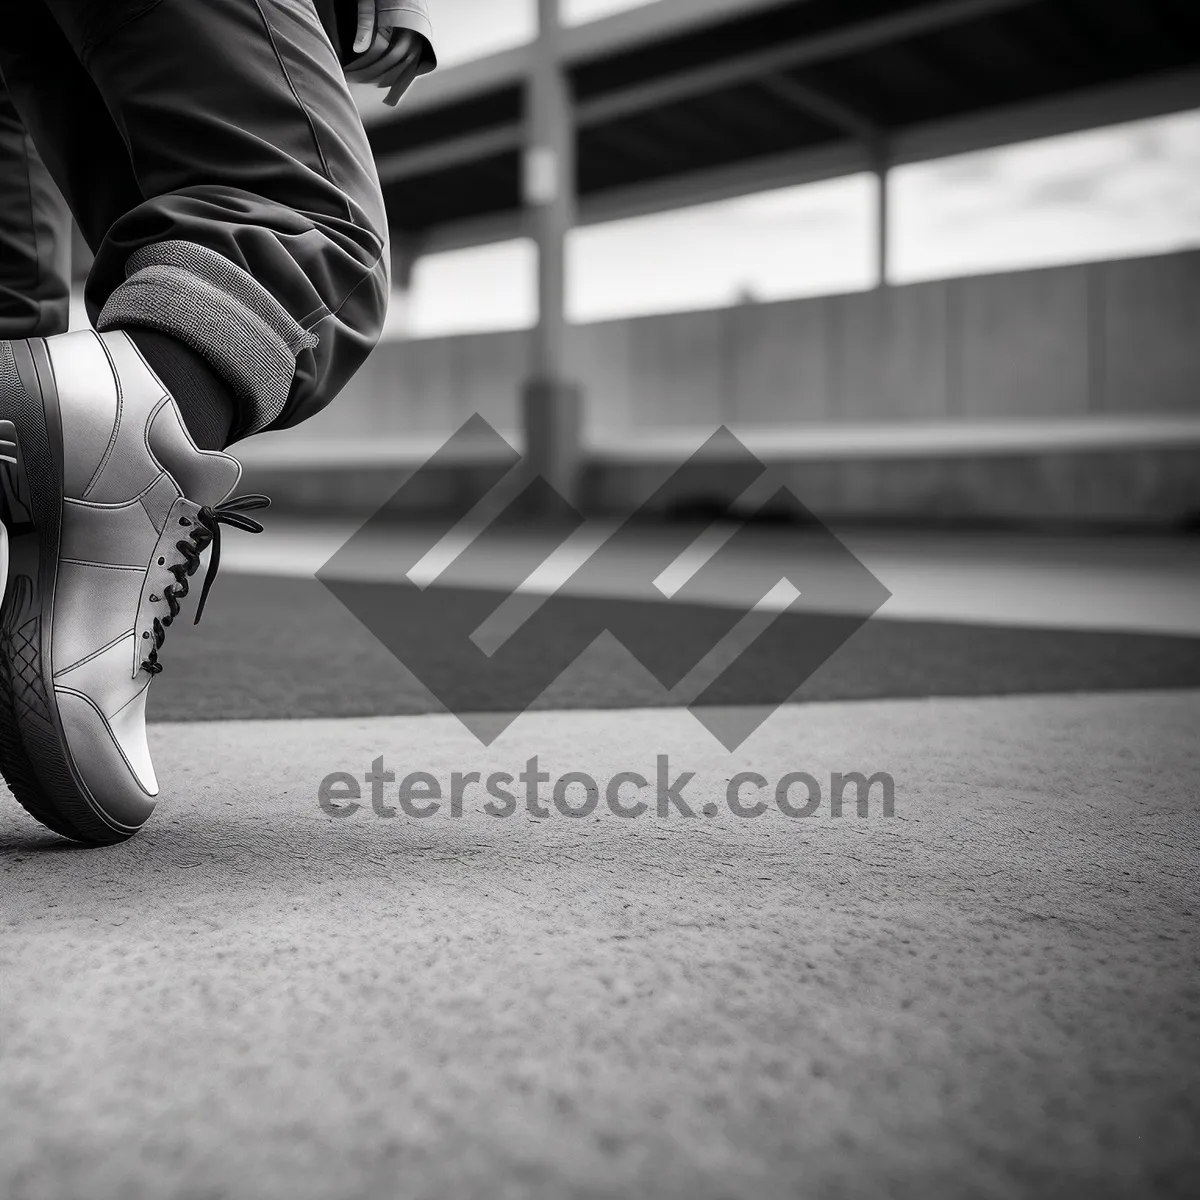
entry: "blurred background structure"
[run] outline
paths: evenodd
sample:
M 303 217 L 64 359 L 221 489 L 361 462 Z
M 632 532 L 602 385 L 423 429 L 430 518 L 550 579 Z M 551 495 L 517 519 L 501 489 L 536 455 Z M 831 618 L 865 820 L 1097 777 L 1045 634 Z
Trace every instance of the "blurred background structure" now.
M 310 425 L 245 447 L 256 480 L 285 504 L 318 511 L 370 507 L 406 465 L 418 463 L 476 411 L 530 455 L 542 473 L 594 512 L 632 504 L 644 469 L 680 461 L 722 422 L 781 471 L 815 511 L 835 519 L 1179 526 L 1200 514 L 1200 11 L 1187 0 L 445 0 L 437 11 L 446 65 L 391 111 L 370 91 L 361 96 L 391 213 L 396 296 L 386 339 L 348 393 Z M 710 498 L 724 499 L 715 462 Z

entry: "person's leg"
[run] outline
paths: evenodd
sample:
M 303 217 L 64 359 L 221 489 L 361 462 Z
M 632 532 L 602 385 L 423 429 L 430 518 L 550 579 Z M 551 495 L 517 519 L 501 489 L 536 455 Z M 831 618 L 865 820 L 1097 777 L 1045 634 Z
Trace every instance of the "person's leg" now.
M 15 446 L 11 466 L 0 452 L 0 511 L 12 548 L 8 595 L 0 612 L 0 765 L 15 794 L 39 819 L 66 835 L 96 843 L 134 834 L 153 810 L 157 789 L 145 733 L 147 686 L 163 668 L 159 654 L 206 547 L 218 539 L 222 524 L 258 529 L 244 513 L 267 502 L 260 497 L 229 500 L 241 470 L 235 460 L 200 443 L 179 392 L 189 346 L 213 383 L 191 379 L 197 393 L 214 390 L 236 400 L 235 436 L 298 422 L 332 398 L 373 347 L 383 320 L 388 287 L 387 222 L 365 135 L 311 0 L 43 0 L 82 69 L 55 70 L 40 43 L 13 47 L 12 26 L 0 22 L 0 64 L 19 110 L 97 255 L 86 289 L 89 311 L 101 331 L 0 342 L 0 442 Z
M 70 248 L 71 230 L 70 213 L 0 79 L 0 339 L 46 336 L 67 331 L 69 322 Z
M 0 33 L 0 68 L 6 85 L 0 98 L 0 230 L 0 336 L 10 338 L 54 335 L 68 329 L 70 226 L 71 210 L 86 240 L 95 251 L 114 221 L 144 201 L 124 142 L 98 90 L 41 0 L 32 0 L 9 14 Z M 138 329 L 133 336 L 178 403 L 194 439 L 202 448 L 219 449 L 227 445 L 235 417 L 233 397 L 206 361 L 186 344 L 150 329 Z
M 111 0 L 103 5 L 77 0 L 44 0 L 103 102 L 121 146 L 82 144 L 57 77 L 28 70 L 13 90 L 49 167 L 77 215 L 85 207 L 104 212 L 103 230 L 80 223 L 97 256 L 86 289 L 87 309 L 99 328 L 154 328 L 189 345 L 211 364 L 233 393 L 238 407 L 236 436 L 295 424 L 329 403 L 366 357 L 381 331 L 389 287 L 386 214 L 367 138 L 332 47 L 311 0 Z M 90 191 L 114 159 L 124 159 L 99 203 Z

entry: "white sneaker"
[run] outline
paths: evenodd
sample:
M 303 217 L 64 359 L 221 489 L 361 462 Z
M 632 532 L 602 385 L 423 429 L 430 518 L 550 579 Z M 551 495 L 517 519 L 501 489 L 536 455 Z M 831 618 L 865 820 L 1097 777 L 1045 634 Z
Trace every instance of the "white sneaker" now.
M 229 455 L 197 449 L 173 400 L 126 334 L 83 332 L 0 344 L 0 513 L 9 541 L 8 587 L 0 613 L 0 768 L 18 800 L 40 821 L 67 837 L 98 844 L 120 841 L 136 833 L 153 811 L 159 791 L 146 739 L 145 710 L 148 686 L 162 669 L 158 653 L 207 546 L 214 549 L 196 620 L 218 562 L 221 523 L 260 533 L 263 527 L 242 513 L 269 504 L 264 496 L 227 500 L 241 475 L 240 464 Z M 4 451 L 4 441 L 15 442 L 15 454 Z

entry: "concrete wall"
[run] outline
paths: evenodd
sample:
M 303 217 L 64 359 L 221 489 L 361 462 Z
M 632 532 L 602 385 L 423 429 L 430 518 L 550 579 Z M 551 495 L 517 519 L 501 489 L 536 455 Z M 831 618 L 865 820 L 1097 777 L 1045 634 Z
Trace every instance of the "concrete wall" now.
M 639 430 L 730 424 L 735 428 L 821 423 L 970 420 L 1200 411 L 1200 251 L 1166 256 L 926 283 L 874 292 L 608 322 L 572 329 L 574 361 L 586 392 L 586 430 L 607 443 Z M 526 334 L 505 333 L 389 343 L 380 347 L 339 402 L 295 436 L 448 434 L 475 411 L 506 432 L 518 428 L 518 391 L 525 372 Z
M 645 479 L 668 471 L 689 441 L 725 422 L 779 469 L 794 492 L 826 519 L 1200 526 L 1200 405 L 1200 251 L 1159 257 L 927 283 L 873 292 L 611 322 L 572 329 L 574 362 L 586 395 L 586 506 L 597 511 L 625 511 L 644 494 Z M 525 373 L 527 335 L 506 333 L 392 343 L 381 347 L 332 408 L 293 432 L 248 443 L 249 480 L 286 507 L 312 511 L 368 511 L 394 492 L 405 471 L 396 454 L 419 461 L 476 411 L 510 438 L 518 429 L 518 396 Z M 474 496 L 469 466 L 438 484 L 438 495 Z M 696 500 L 722 498 L 728 472 L 714 462 Z M 998 428 L 1018 434 L 1009 448 L 997 450 Z

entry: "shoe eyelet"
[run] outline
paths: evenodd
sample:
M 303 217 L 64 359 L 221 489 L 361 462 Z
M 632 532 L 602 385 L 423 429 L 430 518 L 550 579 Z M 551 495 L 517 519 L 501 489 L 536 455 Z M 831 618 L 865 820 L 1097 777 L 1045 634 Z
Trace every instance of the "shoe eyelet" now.
M 142 637 L 144 639 L 149 639 L 151 633 L 147 632 L 143 632 Z
M 181 517 L 179 520 L 180 525 L 185 526 L 190 526 L 192 522 L 186 517 Z
M 165 564 L 165 559 L 164 557 L 160 557 L 157 561 L 160 566 Z

